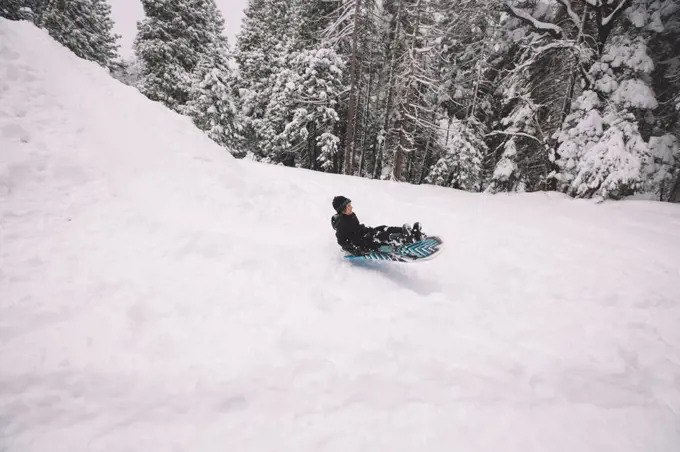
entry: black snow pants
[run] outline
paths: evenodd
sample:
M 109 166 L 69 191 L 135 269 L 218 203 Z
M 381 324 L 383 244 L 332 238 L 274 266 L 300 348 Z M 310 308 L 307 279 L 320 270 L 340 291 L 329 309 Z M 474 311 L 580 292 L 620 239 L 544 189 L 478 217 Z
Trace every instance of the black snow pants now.
M 383 226 L 379 226 L 374 228 L 372 233 L 373 241 L 378 243 L 382 245 L 386 244 L 390 244 L 397 243 L 402 236 L 403 232 L 403 227 Z

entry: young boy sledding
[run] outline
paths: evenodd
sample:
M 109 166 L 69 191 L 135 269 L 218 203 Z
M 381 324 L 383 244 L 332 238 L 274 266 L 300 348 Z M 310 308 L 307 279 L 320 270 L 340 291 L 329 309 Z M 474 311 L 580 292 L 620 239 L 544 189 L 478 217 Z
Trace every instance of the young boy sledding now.
M 355 255 L 359 255 L 374 251 L 390 250 L 394 246 L 398 246 L 405 243 L 412 243 L 420 240 L 423 236 L 419 222 L 414 223 L 412 228 L 405 224 L 401 227 L 388 226 L 368 227 L 360 223 L 352 208 L 351 200 L 343 196 L 336 196 L 331 203 L 336 213 L 332 216 L 331 223 L 334 229 L 338 244 L 346 251 Z

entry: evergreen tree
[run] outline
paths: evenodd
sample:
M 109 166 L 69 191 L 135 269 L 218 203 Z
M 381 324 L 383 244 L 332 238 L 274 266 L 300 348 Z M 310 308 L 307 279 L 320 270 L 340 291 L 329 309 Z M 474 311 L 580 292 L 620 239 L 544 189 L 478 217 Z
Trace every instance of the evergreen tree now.
M 214 60 L 214 55 L 224 53 L 228 50 L 226 40 L 223 35 L 224 21 L 213 0 L 142 0 L 146 18 L 138 24 L 138 34 L 135 41 L 135 49 L 142 66 L 140 90 L 150 99 L 158 101 L 179 112 L 183 112 L 187 104 L 191 99 L 192 87 L 195 79 L 194 72 L 203 60 L 209 61 Z
M 584 13 L 588 10 L 581 4 L 576 4 L 577 9 L 573 10 L 570 0 L 561 0 L 552 4 L 541 2 L 506 2 L 505 6 L 510 15 L 499 22 L 502 36 L 507 44 L 502 44 L 501 64 L 497 66 L 502 76 L 497 80 L 496 103 L 496 116 L 491 122 L 492 131 L 489 135 L 488 146 L 495 151 L 489 157 L 491 179 L 488 189 L 493 191 L 525 189 L 530 191 L 554 188 L 555 182 L 556 165 L 554 133 L 560 129 L 565 118 L 571 107 L 573 92 L 581 69 L 590 65 L 594 53 L 593 44 L 584 40 Z
M 676 195 L 680 178 L 680 139 L 671 134 L 666 134 L 660 137 L 654 136 L 649 139 L 649 148 L 651 157 L 646 163 L 643 176 L 645 181 L 644 191 L 650 193 L 654 193 L 660 201 L 664 201 L 673 200 Z
M 612 28 L 596 62 L 592 65 L 585 78 L 586 88 L 580 96 L 574 111 L 568 118 L 559 137 L 563 187 L 569 193 L 576 196 L 593 196 L 617 198 L 640 192 L 653 192 L 661 199 L 672 198 L 672 180 L 678 169 L 678 139 L 672 135 L 674 122 L 668 118 L 678 117 L 672 106 L 674 92 L 658 83 L 659 72 L 649 43 L 666 30 L 666 23 L 671 30 L 677 22 L 661 2 L 636 2 L 626 12 L 622 26 Z M 656 52 L 665 52 L 664 41 L 658 38 Z M 660 102 L 655 91 L 655 86 L 660 88 L 663 95 Z
M 285 69 L 285 60 L 292 47 L 292 38 L 295 33 L 291 17 L 294 11 L 293 3 L 271 0 L 250 0 L 244 12 L 245 16 L 241 31 L 237 38 L 234 58 L 239 68 L 238 78 L 239 94 L 238 100 L 239 118 L 244 135 L 244 139 L 241 145 L 259 159 L 267 158 L 269 150 L 263 147 L 270 145 L 278 130 L 282 128 L 281 120 L 275 117 L 271 123 L 272 114 L 268 109 L 273 98 L 273 89 L 276 82 L 276 74 Z
M 27 20 L 35 22 L 39 22 L 38 21 L 46 4 L 49 0 L 0 0 L 0 17 L 4 17 L 11 20 Z
M 30 20 L 32 17 L 31 11 L 25 7 L 25 0 L 3 0 L 0 4 L 0 16 L 12 20 Z
M 449 0 L 386 0 L 294 1 L 250 0 L 236 52 L 239 120 L 246 147 L 260 160 L 364 176 L 441 185 L 475 191 L 529 191 L 562 188 L 572 195 L 618 197 L 642 190 L 656 192 L 664 199 L 680 197 L 680 170 L 678 159 L 680 96 L 680 62 L 674 47 L 680 30 L 676 0 L 547 1 L 505 0 L 505 11 L 500 11 L 492 0 L 470 0 L 462 3 Z M 339 81 L 318 52 L 333 49 L 336 68 L 344 67 Z M 630 66 L 636 59 L 653 61 L 649 68 Z
M 425 181 L 431 184 L 450 187 L 470 191 L 480 191 L 482 184 L 482 157 L 486 152 L 486 146 L 483 140 L 483 125 L 474 120 L 462 121 L 452 118 L 446 133 L 441 132 L 440 138 L 443 151 L 441 156 L 437 161 Z
M 335 158 L 339 144 L 336 130 L 338 122 L 337 106 L 341 80 L 343 63 L 333 50 L 328 49 L 320 39 L 321 32 L 329 21 L 334 7 L 321 0 L 280 2 L 273 0 L 251 0 L 246 11 L 242 30 L 237 39 L 235 59 L 239 67 L 238 81 L 239 91 L 239 117 L 244 139 L 242 145 L 258 159 L 313 168 L 321 166 L 326 170 L 335 165 L 319 158 Z
M 512 136 L 503 143 L 503 151 L 500 158 L 496 164 L 492 174 L 490 183 L 487 188 L 487 192 L 525 191 L 526 183 L 522 178 L 522 174 L 519 170 L 517 162 L 518 161 L 517 150 L 517 136 Z
M 272 101 L 267 109 L 272 115 L 284 120 L 283 130 L 274 130 L 271 149 L 276 154 L 287 153 L 298 161 L 301 167 L 314 169 L 320 167 L 326 170 L 330 169 L 338 150 L 339 138 L 332 132 L 339 119 L 337 108 L 337 99 L 343 88 L 343 74 L 344 64 L 332 49 L 319 49 L 292 53 L 287 65 L 290 69 L 281 72 L 274 87 Z
M 231 72 L 224 58 L 217 56 L 213 58 L 204 58 L 197 66 L 193 74 L 194 83 L 192 84 L 191 99 L 188 103 L 185 112 L 192 117 L 196 126 L 205 131 L 212 140 L 221 145 L 230 148 L 235 144 L 236 135 L 235 124 L 236 108 L 231 86 Z
M 558 152 L 561 156 L 562 180 L 568 193 L 580 197 L 618 198 L 641 191 L 644 185 L 643 168 L 652 157 L 649 147 L 642 135 L 636 115 L 643 115 L 642 111 L 655 109 L 658 104 L 647 81 L 654 65 L 647 54 L 645 41 L 639 38 L 631 39 L 627 36 L 616 36 L 605 48 L 599 62 L 593 65 L 589 72 L 592 88 L 584 91 L 576 101 L 574 112 L 567 117 L 564 130 L 560 134 Z
M 39 21 L 39 25 L 47 29 L 50 35 L 56 40 L 68 48 L 81 58 L 95 62 L 105 67 L 112 69 L 116 68 L 117 52 L 118 46 L 115 41 L 120 37 L 112 33 L 113 22 L 110 16 L 110 7 L 105 0 L 49 0 L 46 4 Z
M 645 171 L 647 180 L 646 191 L 657 193 L 659 199 L 680 202 L 680 54 L 677 50 L 677 44 L 680 40 L 680 3 L 673 0 L 635 0 L 626 14 L 629 21 L 637 30 L 649 35 L 647 43 L 647 51 L 654 64 L 650 85 L 656 96 L 658 106 L 651 115 L 646 115 L 643 121 L 653 136 L 648 140 L 653 161 Z

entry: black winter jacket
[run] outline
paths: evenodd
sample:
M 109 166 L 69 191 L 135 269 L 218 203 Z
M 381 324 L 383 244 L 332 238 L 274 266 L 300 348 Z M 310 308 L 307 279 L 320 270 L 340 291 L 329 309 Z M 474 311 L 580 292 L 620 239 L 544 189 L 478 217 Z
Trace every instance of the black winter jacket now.
M 331 218 L 331 223 L 336 232 L 337 243 L 346 251 L 355 254 L 360 254 L 369 251 L 374 251 L 378 249 L 380 244 L 375 241 L 375 228 L 368 227 L 360 223 L 355 213 L 349 215 L 341 214 L 336 214 Z

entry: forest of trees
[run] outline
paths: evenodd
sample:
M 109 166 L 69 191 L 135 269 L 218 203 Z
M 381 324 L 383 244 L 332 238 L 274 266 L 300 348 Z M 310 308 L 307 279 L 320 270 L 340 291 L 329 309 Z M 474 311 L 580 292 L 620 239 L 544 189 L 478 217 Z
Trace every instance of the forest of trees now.
M 0 0 L 0 15 L 13 19 L 32 20 L 77 54 L 109 68 L 117 78 L 137 87 L 144 95 L 194 119 L 195 124 L 237 157 L 328 172 L 421 184 L 432 184 L 475 192 L 558 190 L 574 197 L 612 199 L 641 194 L 660 201 L 680 201 L 680 0 L 249 0 L 241 30 L 232 48 L 224 37 L 224 20 L 213 0 L 142 0 L 146 18 L 139 22 L 133 61 L 119 61 L 106 0 Z

